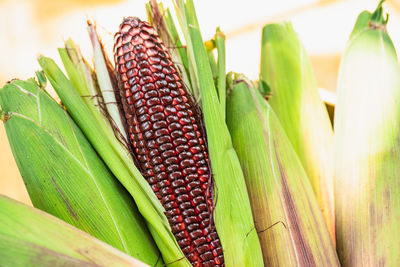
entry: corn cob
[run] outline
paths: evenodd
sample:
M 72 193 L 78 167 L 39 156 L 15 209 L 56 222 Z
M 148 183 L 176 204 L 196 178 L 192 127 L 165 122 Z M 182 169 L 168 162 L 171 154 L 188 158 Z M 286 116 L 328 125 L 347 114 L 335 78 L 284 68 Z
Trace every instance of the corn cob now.
M 201 127 L 201 115 L 188 94 L 166 48 L 152 27 L 148 23 L 133 17 L 129 17 L 124 20 L 115 36 L 114 54 L 115 66 L 120 84 L 120 95 L 129 131 L 129 135 L 140 170 L 163 205 L 174 235 L 184 254 L 194 266 L 220 266 L 224 262 L 221 245 L 217 234 L 212 225 L 212 212 L 213 204 L 211 196 L 210 184 L 211 176 L 204 134 Z

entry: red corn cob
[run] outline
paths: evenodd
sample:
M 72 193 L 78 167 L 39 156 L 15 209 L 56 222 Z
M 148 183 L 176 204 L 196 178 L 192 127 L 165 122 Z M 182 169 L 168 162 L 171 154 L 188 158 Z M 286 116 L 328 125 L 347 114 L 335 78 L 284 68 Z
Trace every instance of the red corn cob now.
M 187 93 L 168 51 L 155 31 L 148 23 L 132 17 L 128 17 L 124 20 L 115 36 L 114 55 L 116 70 L 120 84 L 120 94 L 134 153 L 138 161 L 139 168 L 164 207 L 174 235 L 184 254 L 193 266 L 223 266 L 224 261 L 221 244 L 215 229 L 211 227 L 212 199 L 208 190 L 211 173 L 209 165 L 204 132 L 198 127 L 201 120 L 201 114 L 196 110 L 193 102 Z

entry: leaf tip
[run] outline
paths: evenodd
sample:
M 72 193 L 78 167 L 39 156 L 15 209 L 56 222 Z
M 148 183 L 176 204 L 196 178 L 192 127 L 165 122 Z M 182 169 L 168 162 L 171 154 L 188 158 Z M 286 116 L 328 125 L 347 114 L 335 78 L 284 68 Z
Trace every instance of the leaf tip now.
M 37 71 L 35 72 L 37 80 L 37 81 L 39 85 L 41 88 L 45 88 L 47 84 L 47 79 L 43 71 Z
M 0 120 L 4 123 L 6 123 L 9 118 L 10 120 L 10 115 L 8 114 L 0 108 Z

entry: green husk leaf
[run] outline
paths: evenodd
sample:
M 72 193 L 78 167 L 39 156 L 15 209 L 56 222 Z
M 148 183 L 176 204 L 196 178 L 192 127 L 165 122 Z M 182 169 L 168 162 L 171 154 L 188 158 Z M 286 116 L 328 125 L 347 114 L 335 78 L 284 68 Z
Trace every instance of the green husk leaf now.
M 1 266 L 44 266 L 42 267 L 64 266 L 131 266 L 144 267 L 149 266 L 123 253 L 118 250 L 48 214 L 8 198 L 0 195 L 0 250 Z
M 217 77 L 217 82 L 216 86 L 217 88 L 220 105 L 221 105 L 223 120 L 225 120 L 226 110 L 226 64 L 225 41 L 225 36 L 223 32 L 221 31 L 219 27 L 216 30 L 215 38 L 215 42 L 218 54 L 217 67 L 218 74 Z
M 108 130 L 106 131 L 113 131 L 108 119 L 103 115 L 105 111 L 104 108 L 102 111 L 100 104 L 104 102 L 100 95 L 99 90 L 92 88 L 96 88 L 99 86 L 93 80 L 90 68 L 88 66 L 86 61 L 82 57 L 79 50 L 76 47 L 72 40 L 68 39 L 65 48 L 59 48 L 58 51 L 69 78 L 75 90 L 79 95 L 83 101 L 83 102 L 93 116 L 96 121 L 103 128 Z
M 158 247 L 162 254 L 165 263 L 171 266 L 190 266 L 190 264 L 184 257 L 172 233 L 168 222 L 164 214 L 164 210 L 151 188 L 134 164 L 131 156 L 126 148 L 115 138 L 114 133 L 107 123 L 102 123 L 102 119 L 95 119 L 103 114 L 98 113 L 92 113 L 80 96 L 72 84 L 65 76 L 60 69 L 52 59 L 41 56 L 38 61 L 50 82 L 66 107 L 70 115 L 79 126 L 108 167 L 133 197 L 140 212 L 146 221 L 148 227 Z
M 177 1 L 176 6 L 178 17 L 187 45 L 188 56 L 191 63 L 189 71 L 198 78 L 192 81 L 192 87 L 200 90 L 202 107 L 207 135 L 208 146 L 211 162 L 211 167 L 214 175 L 216 199 L 216 204 L 214 214 L 216 228 L 219 235 L 224 252 L 225 263 L 227 267 L 234 266 L 263 266 L 263 262 L 261 249 L 257 234 L 254 230 L 254 223 L 249 200 L 243 175 L 238 158 L 232 144 L 228 129 L 222 115 L 222 111 L 215 86 L 207 54 L 198 24 L 193 2 L 189 1 Z
M 264 81 L 263 80 L 259 80 L 258 83 L 258 89 L 260 93 L 261 93 L 264 98 L 268 100 L 271 95 L 271 89 L 268 84 Z
M 205 42 L 205 45 L 208 57 L 209 62 L 213 77 L 214 82 L 216 82 L 218 75 L 218 71 L 217 62 L 215 58 L 213 50 L 214 50 L 215 46 L 214 41 L 216 40 L 210 40 Z
M 27 189 L 34 206 L 53 215 L 134 257 L 153 266 L 158 260 L 159 252 L 130 196 L 104 164 L 80 130 L 65 111 L 32 79 L 25 81 L 15 80 L 5 86 L 0 91 L 0 104 L 3 110 L 9 114 L 9 118 L 4 124 L 13 154 L 25 183 Z
M 356 22 L 350 35 L 349 40 L 351 39 L 359 33 L 363 31 L 365 29 L 369 27 L 369 23 L 372 15 L 372 13 L 368 11 L 362 11 L 357 18 Z
M 45 75 L 42 71 L 37 71 L 35 72 L 38 83 L 40 87 L 45 88 L 46 88 L 47 84 L 47 79 Z
M 310 180 L 314 192 L 333 240 L 335 240 L 334 236 L 335 226 L 333 203 L 333 131 L 326 108 L 319 96 L 318 90 L 310 61 L 307 54 L 290 22 L 285 22 L 278 24 L 271 24 L 264 26 L 262 34 L 261 65 L 261 74 L 260 79 L 270 86 L 271 93 L 268 101 L 278 117 Z
M 78 89 L 80 94 L 88 105 L 92 105 L 99 110 L 100 108 L 99 106 L 98 95 L 100 91 L 97 84 L 93 80 L 95 75 L 86 60 L 83 58 L 79 49 L 72 40 L 73 39 L 68 39 L 65 43 L 65 48 L 58 49 L 61 58 L 68 74 L 74 86 Z
M 120 108 L 118 106 L 119 99 L 117 100 L 118 93 L 116 93 L 117 89 L 116 79 L 113 78 L 110 73 L 112 70 L 112 65 L 104 51 L 103 46 L 97 33 L 95 25 L 88 22 L 88 26 L 87 28 L 92 45 L 94 57 L 95 72 L 103 101 L 110 119 L 117 131 L 124 140 L 127 140 L 127 138 L 122 115 Z
M 179 52 L 181 57 L 182 63 L 187 73 L 189 70 L 189 65 L 188 61 L 189 61 L 186 49 L 184 45 L 181 41 L 175 24 L 170 11 L 169 9 L 166 9 L 164 13 L 164 19 L 165 21 L 172 38 L 175 42 L 175 47 Z
M 379 10 L 381 18 L 375 17 L 375 21 L 363 29 L 349 40 L 340 67 L 337 92 L 338 96 L 335 114 L 335 184 L 337 247 L 342 266 L 398 266 L 400 262 L 400 230 L 398 226 L 400 219 L 400 189 L 399 185 L 400 169 L 400 71 L 396 52 L 393 44 L 385 29 L 386 22 L 383 18 L 383 11 Z
M 306 174 L 278 119 L 269 105 L 259 92 L 247 78 L 242 75 L 237 75 L 230 86 L 230 93 L 227 100 L 227 123 L 231 134 L 234 147 L 238 155 L 244 174 L 252 208 L 256 228 L 263 252 L 265 266 L 340 266 L 333 244 Z
M 206 49 L 213 78 L 217 92 L 222 111 L 223 120 L 225 120 L 226 106 L 226 66 L 225 43 L 225 36 L 218 26 L 214 38 L 214 39 L 205 42 L 204 45 Z M 217 55 L 218 57 L 216 61 L 213 51 L 216 47 L 217 51 Z

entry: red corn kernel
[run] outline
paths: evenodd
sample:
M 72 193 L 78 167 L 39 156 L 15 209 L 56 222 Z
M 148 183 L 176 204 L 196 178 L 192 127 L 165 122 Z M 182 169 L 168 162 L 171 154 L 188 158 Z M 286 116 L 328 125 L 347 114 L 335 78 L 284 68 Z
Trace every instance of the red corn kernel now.
M 166 210 L 166 215 L 174 235 L 184 254 L 193 266 L 224 266 L 222 247 L 215 229 L 210 227 L 211 214 L 213 202 L 208 188 L 211 174 L 208 158 L 204 132 L 197 126 L 201 124 L 201 117 L 185 87 L 168 51 L 153 28 L 148 23 L 133 17 L 129 17 L 124 20 L 115 36 L 114 54 L 115 68 L 121 86 L 120 95 L 125 117 L 130 135 L 130 140 L 142 174 L 149 183 Z

